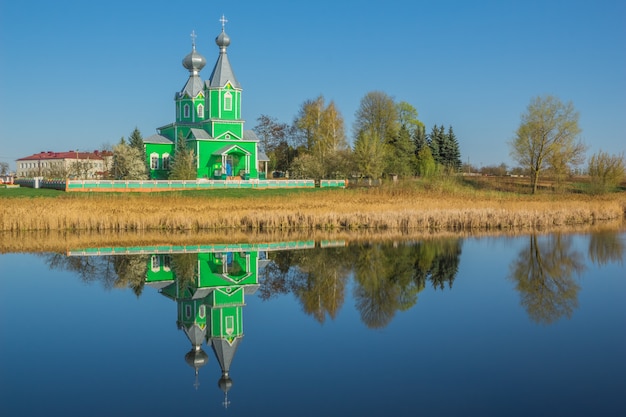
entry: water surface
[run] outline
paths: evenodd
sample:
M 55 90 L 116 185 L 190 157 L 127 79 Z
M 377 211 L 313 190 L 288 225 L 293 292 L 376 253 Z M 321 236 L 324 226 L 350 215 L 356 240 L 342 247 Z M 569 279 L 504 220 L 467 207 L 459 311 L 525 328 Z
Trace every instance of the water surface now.
M 485 238 L 451 238 L 409 242 L 367 243 L 329 242 L 275 242 L 270 245 L 200 245 L 191 247 L 77 248 L 66 254 L 0 254 L 0 331 L 0 414 L 5 415 L 154 415 L 296 415 L 300 416 L 387 415 L 520 415 L 623 415 L 626 411 L 626 276 L 623 263 L 626 233 L 609 231 L 589 234 L 556 234 Z

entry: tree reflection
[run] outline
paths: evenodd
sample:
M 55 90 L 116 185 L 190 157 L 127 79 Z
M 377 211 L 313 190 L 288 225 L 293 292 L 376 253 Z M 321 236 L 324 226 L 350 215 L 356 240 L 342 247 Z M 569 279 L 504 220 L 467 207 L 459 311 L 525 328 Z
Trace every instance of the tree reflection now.
M 355 285 L 354 292 L 356 306 L 364 323 L 370 328 L 381 328 L 390 323 L 397 311 L 407 310 L 416 304 L 418 295 L 429 280 L 435 290 L 451 287 L 458 271 L 462 240 L 456 238 L 432 240 L 406 244 L 361 244 L 343 247 L 309 249 L 305 250 L 272 252 L 267 255 L 269 261 L 260 277 L 260 295 L 263 300 L 282 294 L 293 293 L 301 303 L 304 311 L 322 324 L 328 317 L 334 319 L 344 302 L 349 273 L 354 272 Z
M 138 297 L 143 289 L 147 266 L 148 256 L 144 255 L 70 256 L 59 254 L 48 254 L 46 257 L 46 262 L 51 269 L 57 269 L 70 271 L 76 273 L 82 281 L 87 283 L 96 282 L 102 283 L 103 287 L 108 289 L 115 288 L 130 288 Z
M 591 233 L 588 251 L 589 259 L 596 265 L 602 266 L 612 262 L 621 264 L 626 250 L 625 244 L 622 240 L 618 231 L 610 230 L 604 230 L 595 233 Z
M 516 284 L 516 289 L 520 292 L 521 302 L 531 319 L 537 323 L 550 324 L 563 316 L 570 317 L 578 304 L 577 295 L 579 290 L 579 286 L 572 277 L 573 273 L 579 274 L 585 269 L 581 254 L 572 248 L 572 237 L 559 234 L 555 234 L 540 239 L 534 233 L 530 238 L 529 247 L 520 251 L 517 258 L 511 265 L 511 278 Z
M 417 301 L 418 293 L 424 289 L 427 281 L 431 281 L 433 289 L 444 289 L 447 285 L 450 289 L 457 273 L 461 251 L 461 239 L 441 239 L 406 245 L 377 245 L 361 247 L 355 267 L 355 300 L 363 321 L 369 328 L 382 328 L 389 324 L 396 312 L 410 309 Z

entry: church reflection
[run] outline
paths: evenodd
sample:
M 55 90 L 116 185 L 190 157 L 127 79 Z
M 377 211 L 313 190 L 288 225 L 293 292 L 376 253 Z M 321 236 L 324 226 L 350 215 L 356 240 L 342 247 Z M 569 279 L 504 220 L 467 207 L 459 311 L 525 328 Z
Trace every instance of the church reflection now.
M 243 338 L 243 310 L 247 296 L 253 295 L 259 288 L 259 273 L 268 262 L 266 254 L 270 251 L 286 251 L 300 249 L 309 249 L 319 246 L 345 245 L 344 241 L 320 243 L 306 241 L 302 242 L 286 242 L 257 245 L 236 244 L 232 245 L 212 245 L 177 247 L 172 246 L 121 248 L 95 248 L 69 251 L 67 260 L 75 259 L 82 265 L 99 263 L 87 261 L 96 256 L 111 263 L 119 281 L 123 274 L 136 276 L 124 278 L 123 282 L 131 287 L 139 296 L 144 285 L 156 289 L 161 294 L 176 303 L 177 327 L 184 332 L 192 346 L 184 358 L 187 364 L 194 369 L 195 377 L 194 387 L 198 388 L 200 371 L 210 360 L 202 345 L 212 350 L 221 370 L 217 385 L 224 394 L 223 407 L 229 407 L 228 394 L 233 385 L 230 370 L 236 352 Z M 101 268 L 100 273 L 111 268 Z M 96 270 L 89 270 L 96 275 Z M 81 265 L 77 270 L 84 269 Z
M 258 288 L 259 251 L 250 250 L 201 253 L 161 254 L 157 253 L 150 255 L 146 278 L 146 284 L 159 290 L 161 294 L 177 303 L 177 327 L 185 333 L 191 344 L 191 349 L 185 356 L 185 360 L 195 371 L 197 387 L 199 370 L 208 363 L 209 357 L 202 347 L 204 343 L 211 348 L 221 368 L 221 376 L 217 384 L 225 394 L 224 405 L 228 407 L 228 392 L 233 384 L 230 374 L 230 368 L 237 349 L 243 337 L 243 308 L 245 304 L 245 297 L 254 293 Z

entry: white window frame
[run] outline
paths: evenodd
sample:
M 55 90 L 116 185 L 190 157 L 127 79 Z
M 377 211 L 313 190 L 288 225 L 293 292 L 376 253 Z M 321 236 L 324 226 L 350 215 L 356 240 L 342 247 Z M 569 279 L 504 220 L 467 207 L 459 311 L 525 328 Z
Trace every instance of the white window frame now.
M 158 255 L 152 255 L 151 260 L 151 270 L 154 272 L 156 272 L 160 270 L 160 261 Z
M 228 90 L 224 95 L 224 110 L 227 111 L 232 111 L 232 95 Z
M 158 170 L 159 168 L 159 155 L 156 153 L 151 153 L 150 156 L 150 168 L 154 170 Z
M 164 153 L 162 157 L 162 169 L 166 170 L 170 169 L 170 156 L 168 153 Z
M 190 116 L 190 108 L 189 104 L 185 104 L 183 108 L 183 117 L 185 118 L 189 118 Z
M 197 114 L 199 118 L 204 118 L 204 105 L 200 104 L 199 104 L 197 108 Z

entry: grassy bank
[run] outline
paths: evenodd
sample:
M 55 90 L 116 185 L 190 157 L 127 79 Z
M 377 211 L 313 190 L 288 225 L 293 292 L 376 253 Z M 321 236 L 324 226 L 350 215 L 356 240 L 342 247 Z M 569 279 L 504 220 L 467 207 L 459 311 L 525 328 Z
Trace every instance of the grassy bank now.
M 0 231 L 220 231 L 227 234 L 236 231 L 376 230 L 454 231 L 542 229 L 570 225 L 587 224 L 623 218 L 626 205 L 626 195 L 622 193 L 599 196 L 569 193 L 550 193 L 532 195 L 475 187 L 465 183 L 440 181 L 431 183 L 409 182 L 368 189 L 246 190 L 197 191 L 150 194 L 74 194 L 34 190 L 21 190 L 21 195 L 11 194 L 17 190 L 6 190 L 0 193 Z

